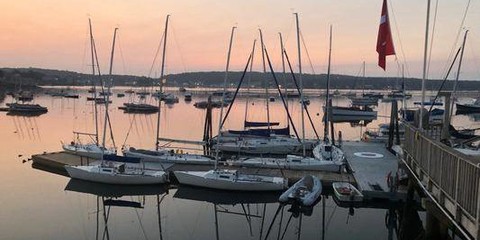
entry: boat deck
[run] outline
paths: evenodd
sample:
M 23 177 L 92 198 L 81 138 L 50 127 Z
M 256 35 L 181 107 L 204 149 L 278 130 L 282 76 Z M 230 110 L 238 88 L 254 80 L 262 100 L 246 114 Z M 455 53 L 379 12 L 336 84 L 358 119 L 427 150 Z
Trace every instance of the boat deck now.
M 343 143 L 342 147 L 357 184 L 357 188 L 362 192 L 366 200 L 377 199 L 397 200 L 403 198 L 401 193 L 390 192 L 387 182 L 387 176 L 390 172 L 394 176 L 398 169 L 398 160 L 396 156 L 387 150 L 384 143 L 360 142 L 349 141 Z
M 348 182 L 354 184 L 355 180 L 351 174 L 343 172 L 341 173 L 337 173 L 318 171 L 269 169 L 261 168 L 262 169 L 219 165 L 220 167 L 228 169 L 235 169 L 244 174 L 258 174 L 272 176 L 283 176 L 287 178 L 291 184 L 297 181 L 307 174 L 317 176 L 322 182 L 325 187 L 331 187 L 332 182 Z M 34 164 L 33 167 L 42 170 L 68 176 L 64 168 L 65 165 L 77 165 L 98 164 L 99 160 L 79 156 L 64 152 L 54 152 L 52 153 L 48 153 L 33 155 L 32 160 Z M 212 169 L 212 166 L 206 165 L 180 164 L 163 164 L 163 168 L 169 172 L 178 171 L 204 171 Z M 158 163 L 145 163 L 145 168 L 157 170 L 161 170 L 162 166 Z

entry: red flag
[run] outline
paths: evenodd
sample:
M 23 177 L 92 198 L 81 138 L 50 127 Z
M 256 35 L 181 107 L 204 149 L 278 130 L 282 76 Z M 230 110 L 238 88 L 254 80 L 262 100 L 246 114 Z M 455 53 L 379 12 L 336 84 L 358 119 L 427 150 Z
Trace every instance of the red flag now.
M 395 55 L 395 51 L 392 38 L 390 26 L 389 21 L 387 6 L 387 1 L 383 0 L 382 12 L 381 15 L 379 29 L 378 33 L 376 50 L 378 53 L 378 65 L 385 70 L 386 68 L 386 56 L 391 55 Z

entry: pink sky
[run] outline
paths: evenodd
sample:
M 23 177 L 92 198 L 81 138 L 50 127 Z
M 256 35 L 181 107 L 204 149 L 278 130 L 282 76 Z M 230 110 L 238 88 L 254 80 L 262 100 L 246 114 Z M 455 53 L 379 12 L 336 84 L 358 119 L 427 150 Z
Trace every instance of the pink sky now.
M 300 25 L 315 73 L 324 73 L 326 69 L 328 44 L 328 26 L 333 23 L 334 35 L 332 73 L 357 75 L 362 61 L 367 62 L 367 76 L 398 76 L 399 72 L 394 57 L 388 57 L 386 73 L 376 66 L 377 56 L 375 49 L 382 0 L 364 0 L 323 1 L 307 0 L 300 1 L 270 0 L 217 1 L 209 0 L 146 0 L 130 1 L 108 0 L 101 1 L 87 0 L 24 0 L 22 1 L 0 1 L 2 12 L 0 19 L 0 67 L 36 67 L 88 72 L 88 25 L 88 17 L 92 17 L 102 71 L 107 72 L 108 58 L 114 28 L 119 26 L 119 42 L 114 70 L 116 74 L 148 75 L 151 64 L 164 27 L 165 16 L 171 13 L 167 60 L 167 74 L 188 71 L 220 71 L 224 69 L 230 29 L 234 25 L 238 26 L 234 44 L 231 70 L 242 70 L 250 51 L 253 40 L 258 37 L 258 28 L 262 28 L 266 46 L 272 56 L 276 71 L 280 69 L 278 32 L 282 32 L 291 59 L 297 64 L 295 29 L 293 12 L 300 13 Z M 395 46 L 400 65 L 406 60 L 407 76 L 421 77 L 422 67 L 426 1 L 410 0 L 389 0 L 390 15 Z M 433 48 L 430 74 L 431 78 L 441 78 L 449 55 L 454 45 L 467 0 L 439 1 L 438 18 Z M 480 4 L 472 0 L 465 24 L 470 31 L 461 78 L 468 79 L 479 79 L 480 35 Z M 302 62 L 306 73 L 313 73 L 304 50 Z M 262 69 L 258 54 L 255 63 L 255 70 Z

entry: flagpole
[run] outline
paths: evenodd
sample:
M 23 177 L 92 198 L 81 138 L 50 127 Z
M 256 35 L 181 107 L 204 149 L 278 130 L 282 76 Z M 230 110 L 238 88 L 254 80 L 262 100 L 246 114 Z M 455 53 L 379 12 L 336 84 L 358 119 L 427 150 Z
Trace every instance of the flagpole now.
M 422 95 L 421 102 L 420 115 L 420 119 L 418 128 L 423 131 L 423 115 L 424 111 L 425 93 L 425 85 L 427 74 L 427 70 L 426 72 L 427 66 L 427 52 L 428 48 L 429 28 L 430 8 L 430 6 L 431 0 L 427 0 L 427 5 L 426 26 L 425 36 L 424 51 L 423 69 L 422 84 Z M 430 117 L 426 118 L 429 119 L 429 118 Z

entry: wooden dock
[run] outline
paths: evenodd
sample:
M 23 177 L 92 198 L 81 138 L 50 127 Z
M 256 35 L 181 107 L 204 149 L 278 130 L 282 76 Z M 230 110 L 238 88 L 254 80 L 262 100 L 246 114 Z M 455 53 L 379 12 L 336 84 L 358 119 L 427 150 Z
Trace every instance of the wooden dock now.
M 317 176 L 322 182 L 325 187 L 331 187 L 332 182 L 347 182 L 355 184 L 355 180 L 351 174 L 345 172 L 337 173 L 318 171 L 292 170 L 284 169 L 250 168 L 221 165 L 222 168 L 235 169 L 242 173 L 249 174 L 258 174 L 272 176 L 282 176 L 288 179 L 290 184 L 292 184 L 304 176 L 309 175 Z M 52 153 L 48 153 L 33 155 L 32 159 L 35 168 L 62 175 L 67 176 L 67 174 L 64 168 L 65 165 L 81 165 L 98 164 L 100 160 L 79 156 L 64 152 L 54 152 Z M 206 165 L 180 164 L 164 164 L 149 162 L 145 163 L 145 168 L 149 169 L 160 170 L 164 169 L 170 172 L 181 170 L 196 171 L 204 171 L 212 169 L 212 166 Z
M 342 147 L 357 184 L 358 189 L 362 192 L 366 200 L 377 199 L 399 200 L 404 198 L 405 194 L 390 191 L 390 188 L 387 183 L 387 176 L 390 172 L 394 177 L 398 169 L 398 158 L 392 153 L 388 151 L 383 143 L 359 142 L 349 141 L 344 143 Z

